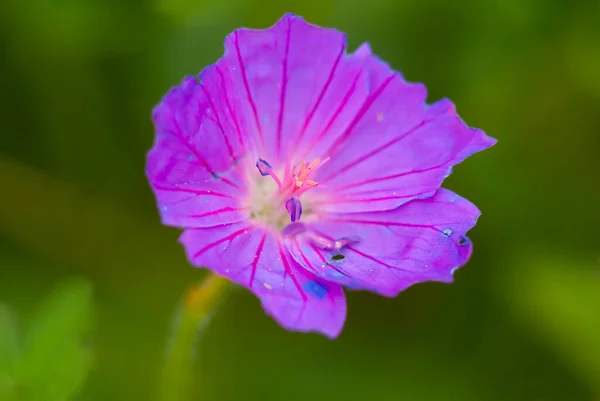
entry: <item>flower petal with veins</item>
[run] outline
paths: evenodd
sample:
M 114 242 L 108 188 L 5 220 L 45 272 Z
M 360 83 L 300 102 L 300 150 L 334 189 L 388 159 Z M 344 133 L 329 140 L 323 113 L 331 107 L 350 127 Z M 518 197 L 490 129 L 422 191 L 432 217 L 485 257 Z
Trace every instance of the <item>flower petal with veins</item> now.
M 434 196 L 423 200 L 416 200 L 394 210 L 374 213 L 333 213 L 325 215 L 321 220 L 310 225 L 307 232 L 285 242 L 291 254 L 300 265 L 323 279 L 339 283 L 347 287 L 372 291 L 385 296 L 396 296 L 399 292 L 416 283 L 427 281 L 451 282 L 453 271 L 465 263 L 471 255 L 472 245 L 465 235 L 475 224 L 480 212 L 472 203 L 448 190 L 440 189 Z M 354 241 L 338 246 L 324 247 L 328 242 L 332 244 L 349 233 L 356 233 Z
M 320 279 L 309 271 L 299 266 L 274 234 L 263 228 L 253 227 L 245 223 L 237 223 L 215 227 L 186 230 L 181 236 L 180 241 L 185 247 L 189 260 L 197 267 L 210 266 L 214 271 L 249 289 L 260 298 L 266 311 L 286 328 L 299 331 L 319 331 L 330 337 L 336 337 L 341 331 L 346 313 L 345 297 L 340 285 Z
M 313 25 L 288 13 L 270 29 L 237 29 L 226 38 L 224 56 L 197 76 L 185 78 L 181 85 L 171 90 L 154 110 L 155 142 L 149 153 L 146 171 L 164 224 L 185 229 L 180 240 L 192 265 L 205 267 L 250 289 L 261 301 L 266 312 L 289 330 L 320 332 L 332 338 L 340 334 L 346 314 L 346 303 L 342 287 L 371 291 L 391 297 L 411 285 L 426 281 L 452 282 L 452 272 L 467 262 L 473 247 L 465 235 L 475 224 L 480 211 L 469 201 L 439 187 L 457 163 L 497 142 L 480 130 L 468 127 L 457 114 L 454 105 L 445 98 L 428 106 L 425 85 L 405 81 L 401 74 L 373 55 L 367 43 L 348 53 L 344 33 Z

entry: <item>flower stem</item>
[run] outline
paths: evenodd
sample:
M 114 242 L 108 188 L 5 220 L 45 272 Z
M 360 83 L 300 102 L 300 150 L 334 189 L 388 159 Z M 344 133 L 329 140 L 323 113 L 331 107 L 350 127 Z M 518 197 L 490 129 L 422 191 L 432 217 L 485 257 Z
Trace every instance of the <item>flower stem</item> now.
M 204 280 L 189 287 L 185 293 L 181 302 L 176 311 L 172 334 L 166 356 L 159 391 L 159 401 L 186 401 L 192 398 L 193 390 L 192 386 L 193 366 L 198 336 L 202 329 L 207 326 L 212 314 L 231 286 L 229 280 L 210 273 Z

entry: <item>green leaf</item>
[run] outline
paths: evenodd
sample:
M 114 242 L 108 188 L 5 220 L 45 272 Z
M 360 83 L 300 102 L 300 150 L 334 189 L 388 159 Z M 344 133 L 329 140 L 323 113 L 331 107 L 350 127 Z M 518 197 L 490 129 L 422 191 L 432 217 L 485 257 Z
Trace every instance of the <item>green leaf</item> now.
M 91 303 L 92 294 L 89 282 L 82 280 L 71 280 L 57 287 L 48 298 L 44 300 L 37 315 L 33 321 L 24 341 L 23 353 L 18 375 L 18 381 L 23 387 L 28 400 L 60 401 L 72 399 L 80 389 L 89 370 L 91 361 L 91 354 L 83 340 L 90 327 Z

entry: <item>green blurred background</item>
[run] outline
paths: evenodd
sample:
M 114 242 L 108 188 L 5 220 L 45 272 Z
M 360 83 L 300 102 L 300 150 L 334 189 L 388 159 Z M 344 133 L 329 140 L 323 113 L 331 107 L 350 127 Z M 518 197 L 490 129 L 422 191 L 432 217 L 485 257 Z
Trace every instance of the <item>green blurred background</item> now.
M 192 375 L 193 389 L 182 400 L 375 400 L 484 400 L 573 401 L 600 400 L 600 41 L 600 5 L 597 1 L 519 0 L 371 0 L 219 1 L 193 0 L 4 0 L 0 5 L 0 400 L 52 401 L 87 400 L 155 400 L 174 312 L 183 291 L 206 274 L 189 266 L 177 241 L 178 230 L 162 227 L 144 175 L 145 155 L 154 137 L 149 112 L 171 86 L 220 57 L 224 36 L 238 26 L 268 27 L 289 10 L 315 23 L 348 31 L 351 48 L 369 40 L 375 52 L 412 80 L 427 83 L 431 102 L 445 96 L 454 100 L 463 119 L 499 140 L 497 146 L 459 165 L 445 185 L 478 204 L 484 215 L 470 235 L 476 247 L 471 262 L 457 273 L 455 284 L 421 283 L 391 300 L 364 293 L 349 292 L 347 324 L 339 340 L 285 331 L 263 313 L 258 301 L 245 290 L 236 289 L 222 305 L 201 338 Z

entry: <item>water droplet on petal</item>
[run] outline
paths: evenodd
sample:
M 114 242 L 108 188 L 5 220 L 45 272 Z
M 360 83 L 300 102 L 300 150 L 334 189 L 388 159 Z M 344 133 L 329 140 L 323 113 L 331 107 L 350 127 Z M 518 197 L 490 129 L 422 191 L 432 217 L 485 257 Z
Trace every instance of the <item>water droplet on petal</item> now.
M 443 235 L 446 237 L 450 237 L 452 235 L 453 231 L 452 229 L 448 228 L 443 230 Z
M 272 288 L 273 287 L 269 284 L 265 282 L 264 284 L 263 282 L 263 285 L 266 289 L 271 290 Z
M 465 236 L 463 236 L 459 239 L 458 244 L 464 246 L 469 244 L 470 242 L 469 238 Z

